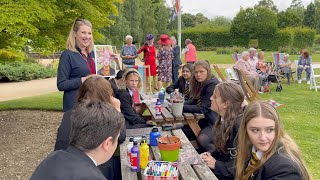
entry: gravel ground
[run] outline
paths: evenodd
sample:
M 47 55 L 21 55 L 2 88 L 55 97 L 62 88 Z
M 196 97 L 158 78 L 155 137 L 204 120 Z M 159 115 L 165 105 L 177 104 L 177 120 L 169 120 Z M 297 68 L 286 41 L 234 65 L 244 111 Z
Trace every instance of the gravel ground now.
M 55 141 L 57 128 L 59 125 L 63 115 L 64 114 L 61 112 L 37 111 L 23 110 L 17 110 L 13 111 L 0 111 L 0 130 L 1 134 L 0 139 L 0 180 L 6 180 L 29 179 L 32 173 L 37 166 L 53 149 Z

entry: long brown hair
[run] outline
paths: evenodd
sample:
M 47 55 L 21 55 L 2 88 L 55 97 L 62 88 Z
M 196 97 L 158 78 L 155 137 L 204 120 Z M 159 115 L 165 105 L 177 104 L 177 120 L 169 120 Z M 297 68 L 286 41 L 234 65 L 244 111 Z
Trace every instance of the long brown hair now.
M 237 154 L 236 167 L 236 175 L 235 179 L 241 179 L 244 175 L 244 167 L 246 167 L 250 156 L 252 145 L 248 136 L 246 127 L 249 121 L 256 117 L 261 117 L 273 120 L 275 121 L 275 137 L 269 149 L 265 152 L 264 152 L 259 164 L 256 166 L 249 172 L 246 174 L 249 176 L 258 169 L 277 151 L 282 154 L 283 154 L 293 161 L 297 166 L 299 168 L 302 179 L 307 180 L 312 179 L 307 169 L 302 157 L 299 149 L 297 145 L 291 137 L 285 132 L 277 111 L 273 106 L 266 102 L 259 101 L 255 101 L 248 106 L 245 111 L 243 119 L 240 125 L 238 136 Z M 248 179 L 247 175 L 245 178 Z
M 237 119 L 238 119 L 242 116 L 243 112 L 242 108 L 241 106 L 244 100 L 244 93 L 241 87 L 238 85 L 232 82 L 221 82 L 216 86 L 214 91 L 218 91 L 220 94 L 222 101 L 227 103 L 227 106 L 226 111 L 224 117 L 219 117 L 218 118 L 215 124 L 213 134 L 214 132 L 215 141 L 215 145 L 218 151 L 220 151 L 224 153 L 226 153 L 227 149 L 226 148 L 226 144 L 230 136 Z M 223 118 L 223 122 L 222 123 L 222 118 Z
M 200 97 L 201 92 L 203 88 L 206 84 L 206 82 L 214 77 L 214 75 L 212 74 L 209 62 L 206 60 L 198 60 L 198 61 L 194 63 L 193 68 L 193 72 L 192 77 L 190 83 L 191 81 L 191 87 L 190 96 L 194 99 L 199 99 Z M 195 73 L 195 68 L 198 66 L 200 66 L 206 69 L 207 71 L 207 77 L 205 81 L 201 82 L 201 83 L 196 80 L 194 73 Z
M 66 48 L 71 51 L 76 52 L 78 52 L 76 48 L 76 39 L 74 34 L 79 30 L 80 26 L 85 25 L 90 27 L 92 31 L 92 26 L 91 22 L 85 19 L 76 19 L 73 24 L 69 33 L 66 44 Z M 89 54 L 92 50 L 93 52 L 94 44 L 93 37 L 92 37 L 90 45 L 86 48 L 86 49 Z
M 82 83 L 79 89 L 79 91 L 77 101 L 79 103 L 85 100 L 99 100 L 101 101 L 110 103 L 111 101 L 111 96 L 113 96 L 113 91 L 111 86 L 108 80 L 104 79 L 102 76 L 96 75 L 91 76 Z

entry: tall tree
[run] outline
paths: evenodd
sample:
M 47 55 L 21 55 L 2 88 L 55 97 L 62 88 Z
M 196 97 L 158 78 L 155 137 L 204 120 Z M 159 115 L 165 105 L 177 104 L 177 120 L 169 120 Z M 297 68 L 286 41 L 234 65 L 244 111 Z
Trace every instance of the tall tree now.
M 256 8 L 260 7 L 264 7 L 269 9 L 275 12 L 278 12 L 278 10 L 276 6 L 273 1 L 274 0 L 260 0 L 259 3 L 254 7 Z
M 124 11 L 125 17 L 129 23 L 129 33 L 133 36 L 135 43 L 138 39 L 139 41 L 142 37 L 142 32 L 140 27 L 141 21 L 141 16 L 140 5 L 138 0 L 125 0 L 124 3 Z
M 289 8 L 292 9 L 304 9 L 304 7 L 301 0 L 292 0 L 291 4 Z
M 289 9 L 285 10 L 287 11 L 283 11 L 277 14 L 278 20 L 278 26 L 279 28 L 294 27 L 301 27 L 303 23 L 303 20 L 301 16 L 297 11 Z
M 195 16 L 195 25 L 199 25 L 200 24 L 209 22 L 209 19 L 206 17 L 201 13 L 197 13 Z
M 313 28 L 315 29 L 317 25 L 316 22 L 316 12 L 315 5 L 311 2 L 307 7 L 306 11 L 304 13 L 304 22 L 303 20 L 304 25 L 308 27 Z
M 165 5 L 164 1 L 161 1 L 154 3 L 155 11 L 155 13 L 156 27 L 158 34 L 168 34 L 169 31 L 168 30 L 170 15 L 171 11 L 170 8 Z
M 151 33 L 153 34 L 157 34 L 156 27 L 155 28 L 156 23 L 155 18 L 155 8 L 152 3 L 152 0 L 140 0 L 141 19 L 141 23 L 140 28 L 141 26 L 143 36 L 140 42 L 143 42 L 146 35 Z
M 185 28 L 190 27 L 195 27 L 196 24 L 194 15 L 193 15 L 189 13 L 184 13 L 183 15 L 182 13 L 181 19 L 182 23 L 182 27 L 187 27 Z

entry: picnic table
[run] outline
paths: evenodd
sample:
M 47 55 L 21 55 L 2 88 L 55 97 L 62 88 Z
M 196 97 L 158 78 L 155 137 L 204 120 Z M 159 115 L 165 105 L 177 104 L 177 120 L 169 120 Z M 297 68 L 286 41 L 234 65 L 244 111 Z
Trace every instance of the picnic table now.
M 189 141 L 181 129 L 168 131 L 162 131 L 161 128 L 158 128 L 162 136 L 176 136 L 180 138 L 181 142 L 181 146 L 180 150 L 178 163 L 179 179 L 182 180 L 204 180 L 208 179 L 213 180 L 217 180 L 217 178 L 206 164 L 201 160 L 200 156 Z M 134 180 L 143 179 L 143 169 L 139 172 L 132 172 L 130 169 L 129 162 L 127 154 L 127 145 L 129 141 L 129 137 L 134 137 L 143 136 L 147 137 L 147 141 L 149 142 L 148 138 L 152 128 L 141 128 L 137 129 L 126 129 L 126 141 L 120 145 L 120 151 L 121 167 L 122 179 L 127 180 Z M 155 147 L 149 147 L 149 155 L 152 160 L 161 161 L 161 157 L 160 152 L 157 146 Z
M 204 118 L 204 114 L 196 113 L 183 113 L 182 115 L 178 116 L 174 115 L 171 110 L 170 103 L 168 100 L 168 96 L 166 99 L 165 97 L 165 101 L 162 105 L 162 109 L 161 116 L 157 116 L 155 108 L 156 104 L 156 100 L 158 96 L 158 94 L 152 93 L 141 93 L 140 95 L 142 99 L 142 101 L 146 104 L 147 108 L 150 112 L 151 116 L 151 119 L 157 123 L 159 125 L 170 123 L 183 123 L 189 125 L 196 137 L 197 136 L 198 136 L 201 130 L 201 129 L 198 124 L 198 121 L 203 118 Z

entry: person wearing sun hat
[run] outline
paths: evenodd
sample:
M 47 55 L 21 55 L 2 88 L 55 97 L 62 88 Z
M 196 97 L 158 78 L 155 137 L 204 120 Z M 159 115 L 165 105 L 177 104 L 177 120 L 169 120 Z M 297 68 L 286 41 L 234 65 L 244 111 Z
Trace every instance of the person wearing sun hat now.
M 172 41 L 168 35 L 164 34 L 163 33 L 160 37 L 160 39 L 157 43 L 161 45 L 161 47 L 158 52 L 157 57 L 158 61 L 159 59 L 158 76 L 158 87 L 160 88 L 163 86 L 165 89 L 168 86 L 172 79 L 172 68 L 173 54 L 173 50 L 170 45 L 172 44 Z M 162 82 L 164 82 L 164 87 L 162 83 Z
M 144 64 L 150 66 L 150 73 L 149 75 L 149 71 L 147 68 L 146 76 L 147 80 L 146 78 L 147 83 L 149 83 L 149 76 L 152 76 L 153 78 L 154 87 L 157 91 L 158 90 L 156 76 L 157 75 L 156 68 L 156 51 L 154 43 L 154 35 L 152 34 L 148 34 L 146 37 L 146 41 L 142 47 L 138 50 L 137 54 L 140 54 L 142 51 L 144 54 Z M 149 87 L 149 84 L 147 84 L 147 87 Z

